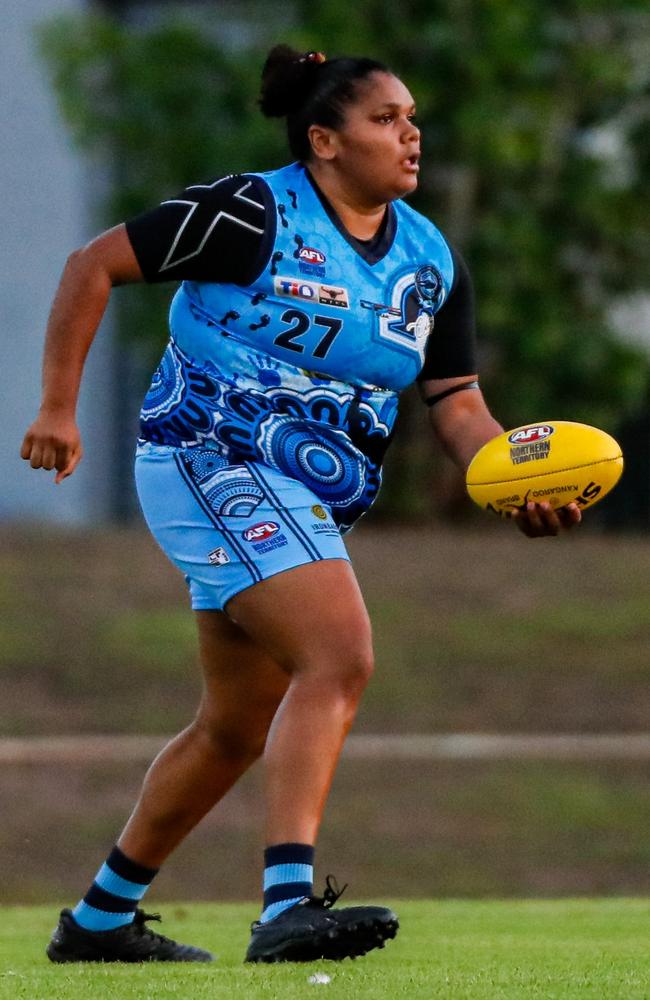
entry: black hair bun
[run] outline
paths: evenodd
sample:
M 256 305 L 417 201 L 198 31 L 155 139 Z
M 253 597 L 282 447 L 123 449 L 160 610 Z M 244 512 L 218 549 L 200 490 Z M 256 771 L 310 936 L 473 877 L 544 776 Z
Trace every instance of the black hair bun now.
M 307 93 L 313 85 L 319 62 L 313 59 L 308 59 L 305 55 L 284 44 L 276 45 L 269 53 L 262 71 L 262 82 L 259 103 L 262 113 L 268 117 L 284 117 L 296 112 L 304 103 Z

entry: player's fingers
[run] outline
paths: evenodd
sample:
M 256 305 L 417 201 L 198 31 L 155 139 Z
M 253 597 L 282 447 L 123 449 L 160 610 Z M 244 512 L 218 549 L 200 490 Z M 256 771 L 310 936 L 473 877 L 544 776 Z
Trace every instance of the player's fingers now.
M 56 462 L 56 451 L 54 447 L 50 445 L 45 445 L 42 450 L 41 461 L 42 468 L 49 470 L 54 469 Z
M 575 504 L 570 504 L 562 508 L 557 513 L 561 520 L 562 526 L 568 529 L 580 523 L 582 519 L 582 513 L 579 507 Z
M 71 460 L 63 469 L 59 471 L 55 477 L 55 484 L 58 485 L 71 475 L 72 475 L 78 463 L 78 459 L 76 460 Z
M 42 446 L 35 442 L 33 442 L 30 449 L 28 456 L 25 456 L 29 459 L 32 469 L 42 468 Z
M 32 437 L 29 433 L 25 435 L 21 448 L 20 453 L 20 457 L 25 460 L 30 459 L 32 448 Z
M 530 537 L 538 537 L 544 533 L 544 527 L 537 503 L 529 502 L 526 506 L 525 516 L 529 525 L 530 533 Z
M 68 445 L 64 445 L 57 448 L 55 466 L 58 472 L 62 472 L 68 465 L 74 453 L 75 448 Z
M 58 484 L 68 477 L 74 472 L 82 457 L 83 451 L 81 447 L 74 449 L 63 468 L 57 467 L 59 470 L 55 478 L 55 483 Z
M 544 534 L 557 535 L 561 528 L 561 522 L 557 514 L 548 502 L 538 505 L 540 512 L 540 518 L 542 522 Z
M 514 520 L 518 529 L 527 537 L 536 537 L 536 533 L 529 520 L 527 510 L 514 510 L 511 514 L 512 519 Z

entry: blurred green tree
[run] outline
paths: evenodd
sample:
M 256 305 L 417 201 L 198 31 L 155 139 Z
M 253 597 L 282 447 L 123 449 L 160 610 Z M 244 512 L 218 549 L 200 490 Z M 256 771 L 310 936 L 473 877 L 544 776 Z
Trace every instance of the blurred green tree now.
M 177 19 L 143 27 L 94 14 L 58 18 L 42 28 L 41 46 L 52 73 L 65 119 L 82 147 L 102 150 L 116 168 L 104 222 L 126 219 L 190 183 L 238 170 L 271 168 L 286 161 L 284 138 L 277 124 L 266 122 L 255 109 L 260 67 L 268 45 L 283 39 L 300 48 L 375 55 L 402 74 L 417 98 L 425 154 L 420 187 L 412 204 L 434 219 L 468 259 L 477 290 L 483 384 L 489 402 L 505 425 L 550 418 L 583 420 L 611 429 L 639 406 L 648 378 L 648 358 L 613 335 L 609 313 L 612 301 L 647 288 L 650 206 L 646 191 L 650 169 L 647 140 L 650 111 L 648 43 L 650 16 L 645 0 L 517 0 L 403 0 L 398 10 L 392 0 L 320 0 L 319 5 L 297 0 L 292 30 L 270 28 L 249 45 L 225 44 L 219 10 L 207 5 L 199 23 Z M 400 467 L 400 475 L 389 476 L 380 510 L 406 516 L 429 511 L 434 493 L 422 490 L 432 459 L 413 391 L 405 394 L 402 427 L 387 464 Z M 163 348 L 168 289 L 164 288 L 128 289 L 121 320 L 125 339 L 145 345 L 151 357 Z

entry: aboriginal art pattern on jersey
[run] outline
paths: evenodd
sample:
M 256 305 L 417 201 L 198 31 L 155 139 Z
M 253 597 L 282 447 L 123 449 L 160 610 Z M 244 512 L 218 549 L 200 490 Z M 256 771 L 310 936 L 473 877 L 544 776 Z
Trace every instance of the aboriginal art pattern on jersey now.
M 397 392 L 351 385 L 293 367 L 256 350 L 243 350 L 230 336 L 223 334 L 218 364 L 204 359 L 199 366 L 171 340 L 155 373 L 141 411 L 141 440 L 189 449 L 196 446 L 213 449 L 222 460 L 213 467 L 240 466 L 249 461 L 263 463 L 306 485 L 323 502 L 330 506 L 335 522 L 344 531 L 373 504 L 381 483 L 381 464 L 391 436 L 397 412 Z M 219 505 L 236 499 L 222 473 L 218 478 L 226 493 L 210 499 Z M 255 496 L 251 495 L 241 501 L 255 505 Z

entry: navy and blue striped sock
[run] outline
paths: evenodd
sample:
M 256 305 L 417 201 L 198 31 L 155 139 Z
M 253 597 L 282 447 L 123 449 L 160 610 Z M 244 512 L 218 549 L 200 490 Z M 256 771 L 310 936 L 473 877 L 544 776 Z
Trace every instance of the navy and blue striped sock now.
M 264 857 L 265 864 L 263 910 L 260 919 L 263 923 L 273 919 L 285 910 L 313 892 L 313 873 L 314 847 L 306 844 L 287 843 L 270 847 L 265 850 Z
M 133 921 L 137 905 L 144 895 L 159 869 L 148 868 L 130 860 L 116 845 L 98 872 L 92 885 L 85 897 L 79 902 L 73 911 L 73 917 L 80 926 L 89 931 L 108 931 L 129 924 Z

